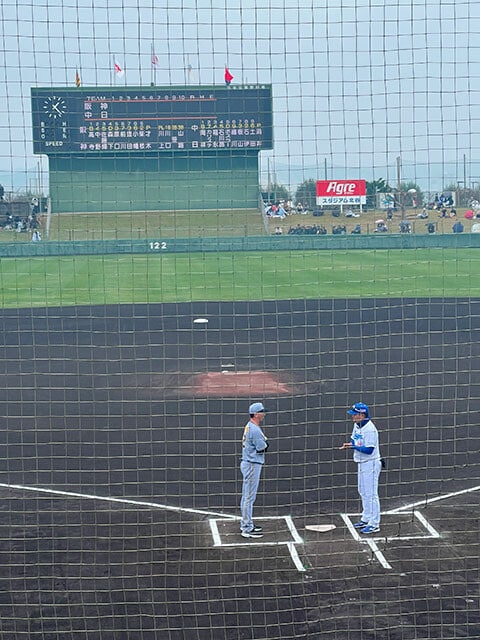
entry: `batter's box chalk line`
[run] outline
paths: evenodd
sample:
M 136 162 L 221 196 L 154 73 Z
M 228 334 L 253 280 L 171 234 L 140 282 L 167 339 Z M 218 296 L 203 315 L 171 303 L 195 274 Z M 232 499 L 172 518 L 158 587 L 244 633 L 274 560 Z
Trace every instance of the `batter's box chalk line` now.
M 389 510 L 382 513 L 382 516 L 396 515 L 400 515 L 404 514 L 409 516 L 413 515 L 425 533 L 421 535 L 393 536 L 380 536 L 366 537 L 361 535 L 354 527 L 351 518 L 353 517 L 358 518 L 360 514 L 340 514 L 353 538 L 358 542 L 362 544 L 367 544 L 378 561 L 385 569 L 391 570 L 392 567 L 381 550 L 379 549 L 378 542 L 419 540 L 424 539 L 440 539 L 441 535 L 416 507 L 424 507 L 430 504 L 480 490 L 480 484 L 473 487 L 450 493 L 429 498 Z
M 219 528 L 219 524 L 223 522 L 232 522 L 231 518 L 213 518 L 209 520 L 210 527 L 215 547 L 223 547 L 260 546 L 286 546 L 290 554 L 294 564 L 298 571 L 302 572 L 307 571 L 299 556 L 296 546 L 298 544 L 303 544 L 303 538 L 300 536 L 291 516 L 277 516 L 261 517 L 262 522 L 269 520 L 284 521 L 286 525 L 286 539 L 281 538 L 274 541 L 262 538 L 260 539 L 252 539 L 246 543 L 244 539 L 233 542 L 225 541 Z M 240 529 L 237 534 L 240 536 Z M 236 518 L 237 522 L 241 519 Z

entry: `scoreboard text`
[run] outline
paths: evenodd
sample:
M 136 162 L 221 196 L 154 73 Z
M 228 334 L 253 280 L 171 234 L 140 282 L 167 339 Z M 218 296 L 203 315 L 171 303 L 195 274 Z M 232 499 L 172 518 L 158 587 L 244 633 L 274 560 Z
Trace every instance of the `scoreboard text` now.
M 81 88 L 31 88 L 34 154 L 107 154 L 128 153 L 212 151 L 224 150 L 239 151 L 272 149 L 273 141 L 271 85 L 250 85 L 246 87 L 217 87 Z

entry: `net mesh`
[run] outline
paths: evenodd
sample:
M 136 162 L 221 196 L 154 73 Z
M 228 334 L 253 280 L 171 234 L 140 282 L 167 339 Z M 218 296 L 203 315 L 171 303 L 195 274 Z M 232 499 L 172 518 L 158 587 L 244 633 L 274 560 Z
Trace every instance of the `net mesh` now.
M 0 369 L 3 375 L 0 492 L 0 635 L 7 640 L 86 639 L 236 640 L 477 638 L 480 625 L 478 511 L 480 492 L 477 421 L 480 405 L 478 244 L 475 226 L 480 197 L 478 33 L 480 6 L 477 2 L 340 0 L 323 7 L 301 0 L 234 7 L 208 0 L 158 5 L 148 1 L 45 3 L 3 1 L 0 10 L 3 117 L 0 121 Z M 359 400 L 369 405 L 387 467 L 380 474 L 381 530 L 368 537 L 353 527 L 360 517 L 356 465 L 341 446 L 352 433 L 347 408 Z M 247 540 L 240 535 L 241 441 L 250 403 L 257 401 L 268 407 L 263 429 L 270 440 L 253 515 L 264 537 Z M 365 201 L 317 202 L 316 181 L 366 181 Z

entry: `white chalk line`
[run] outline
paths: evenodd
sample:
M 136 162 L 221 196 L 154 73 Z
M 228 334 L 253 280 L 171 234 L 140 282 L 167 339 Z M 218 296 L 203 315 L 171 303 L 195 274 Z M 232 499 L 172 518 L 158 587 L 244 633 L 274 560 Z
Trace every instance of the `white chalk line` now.
M 32 487 L 21 485 L 17 485 L 0 483 L 0 487 L 10 489 L 42 493 L 62 497 L 75 498 L 98 501 L 109 502 L 119 504 L 145 507 L 170 511 L 178 513 L 186 513 L 206 516 L 209 517 L 218 517 L 231 520 L 240 520 L 238 516 L 231 515 L 210 511 L 168 505 L 160 503 L 122 498 L 118 498 L 88 494 L 37 487 Z
M 384 512 L 384 514 L 391 515 L 389 514 L 401 513 L 402 511 L 406 511 L 413 510 L 417 507 L 424 506 L 440 501 L 448 499 L 454 497 L 474 492 L 480 490 L 480 485 L 477 486 L 430 498 L 426 498 L 423 500 L 412 503 Z
M 150 508 L 169 511 L 177 513 L 185 513 L 205 516 L 209 517 L 209 522 L 214 542 L 214 546 L 238 546 L 238 544 L 222 544 L 215 518 L 232 521 L 239 521 L 241 517 L 224 513 L 174 506 L 155 502 L 103 496 L 38 487 L 34 487 L 22 485 L 0 483 L 0 487 L 12 490 L 17 490 L 50 495 L 61 497 L 98 501 L 131 506 Z M 306 571 L 298 555 L 295 545 L 303 543 L 303 539 L 300 536 L 290 516 L 272 518 L 270 519 L 284 519 L 294 541 L 278 542 L 263 542 L 268 546 L 276 546 L 283 544 L 287 547 L 294 563 L 296 567 L 299 571 Z
M 378 547 L 377 542 L 373 539 L 369 538 L 364 541 L 369 546 L 379 562 L 385 569 L 390 570 L 393 568 L 388 562 L 383 554 Z
M 267 547 L 282 546 L 286 546 L 298 571 L 304 572 L 306 569 L 299 556 L 296 546 L 298 544 L 303 544 L 303 538 L 300 536 L 290 515 L 285 516 L 270 516 L 261 518 L 262 522 L 266 520 L 284 520 L 291 536 L 293 540 L 281 540 L 271 541 L 262 539 L 251 539 L 247 542 L 242 541 L 228 542 L 223 542 L 218 526 L 218 520 L 210 518 L 209 522 L 214 542 L 214 546 L 230 548 L 236 547 L 259 546 Z

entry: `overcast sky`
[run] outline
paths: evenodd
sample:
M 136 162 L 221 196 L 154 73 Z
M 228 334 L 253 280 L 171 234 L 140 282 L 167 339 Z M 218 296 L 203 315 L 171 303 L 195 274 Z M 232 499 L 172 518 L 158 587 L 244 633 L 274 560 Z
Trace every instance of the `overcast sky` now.
M 480 0 L 241 0 L 165 0 L 102 0 L 2 0 L 0 7 L 0 37 L 3 61 L 0 67 L 0 99 L 3 107 L 0 126 L 0 179 L 6 186 L 34 176 L 41 160 L 32 153 L 30 87 L 74 85 L 77 67 L 84 87 L 114 84 L 113 58 L 125 68 L 125 76 L 116 84 L 143 85 L 219 84 L 223 84 L 223 71 L 226 62 L 237 84 L 267 82 L 273 85 L 275 149 L 261 154 L 262 177 L 268 166 L 280 182 L 293 186 L 306 178 L 323 178 L 326 165 L 329 178 L 386 178 L 396 182 L 396 157 L 402 158 L 402 179 L 421 183 L 422 188 L 435 190 L 455 180 L 480 181 Z M 154 76 L 151 61 L 152 42 L 158 61 Z

